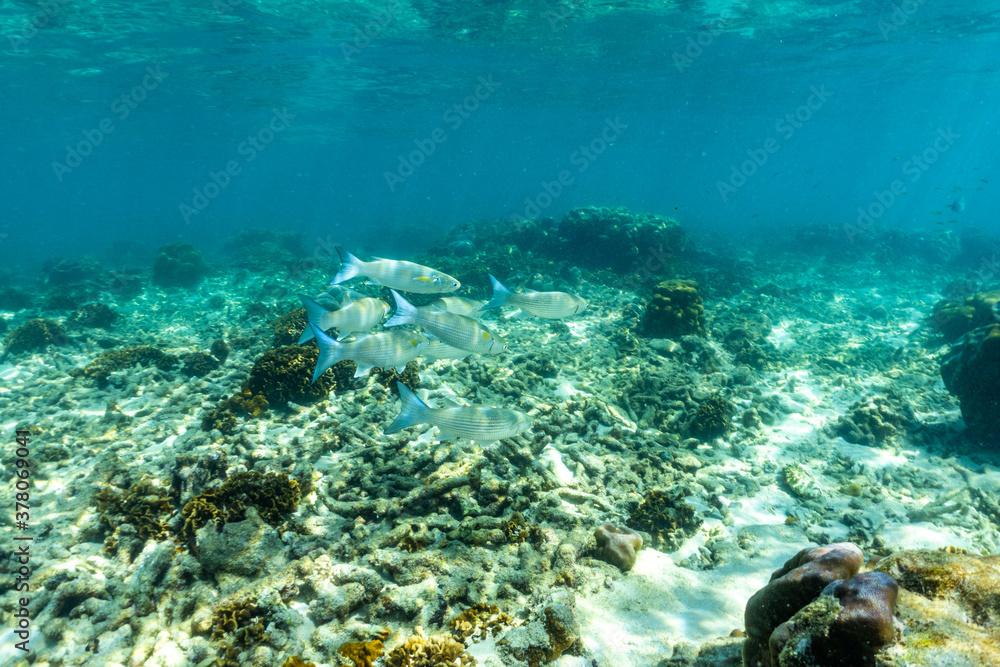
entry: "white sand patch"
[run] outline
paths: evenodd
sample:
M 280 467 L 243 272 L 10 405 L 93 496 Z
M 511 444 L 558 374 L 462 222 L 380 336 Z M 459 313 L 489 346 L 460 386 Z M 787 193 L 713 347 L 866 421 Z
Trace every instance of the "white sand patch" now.
M 781 565 L 791 554 L 783 540 L 775 539 L 751 561 L 730 564 L 711 571 L 693 571 L 678 567 L 671 556 L 649 549 L 640 551 L 635 568 L 624 579 L 593 595 L 577 598 L 577 605 L 584 643 L 600 664 L 621 667 L 646 667 L 657 664 L 672 653 L 673 646 L 681 641 L 697 643 L 728 635 L 732 630 L 743 627 L 743 613 L 746 600 L 767 581 L 771 571 Z M 579 663 L 561 660 L 556 664 L 566 667 Z

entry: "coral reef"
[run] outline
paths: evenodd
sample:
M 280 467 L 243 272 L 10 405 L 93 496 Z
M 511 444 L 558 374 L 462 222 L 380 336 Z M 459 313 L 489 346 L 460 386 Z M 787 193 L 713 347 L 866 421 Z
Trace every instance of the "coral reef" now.
M 43 263 L 41 270 L 46 283 L 51 286 L 60 285 L 73 285 L 98 278 L 101 272 L 100 265 L 95 259 L 87 257 L 73 258 L 54 257 L 47 260 Z
M 401 382 L 411 390 L 415 390 L 420 387 L 419 366 L 416 361 L 410 361 L 406 365 L 402 373 L 398 373 L 396 370 L 391 368 L 387 369 L 376 367 L 371 370 L 371 375 L 378 384 L 389 389 L 392 394 L 398 396 L 398 389 L 395 382 Z M 353 361 L 351 365 L 345 364 L 341 372 L 345 373 L 350 367 L 353 378 Z
M 183 364 L 180 372 L 187 377 L 202 377 L 219 368 L 220 364 L 218 360 L 213 356 L 207 353 L 201 352 L 187 353 L 181 357 Z
M 164 495 L 165 489 L 148 480 L 142 480 L 133 484 L 126 491 L 105 486 L 94 495 L 94 504 L 98 512 L 101 526 L 109 533 L 105 545 L 105 552 L 114 554 L 123 546 L 127 548 L 129 558 L 133 559 L 149 538 L 160 542 L 169 538 L 168 520 L 176 512 L 169 498 Z M 131 525 L 135 531 L 127 531 L 130 537 L 134 534 L 138 539 L 123 540 L 120 530 L 123 524 Z
M 276 348 L 284 346 L 295 345 L 299 339 L 308 322 L 305 308 L 301 307 L 284 314 L 268 323 L 274 332 L 274 336 L 272 346 Z
M 106 328 L 110 328 L 118 318 L 118 314 L 105 304 L 99 303 L 89 303 L 84 305 L 70 316 L 70 322 L 80 326 Z
M 253 394 L 244 383 L 240 392 L 222 401 L 215 407 L 203 413 L 201 423 L 202 430 L 209 431 L 216 429 L 226 435 L 234 433 L 241 420 L 236 417 L 248 418 L 260 418 L 269 407 L 267 399 L 261 394 Z
M 897 553 L 877 561 L 875 570 L 889 574 L 899 582 L 900 590 L 895 613 L 906 628 L 902 635 L 902 645 L 892 651 L 898 663 L 917 667 L 937 667 L 941 665 L 1000 665 L 1000 647 L 996 639 L 1000 621 L 1000 555 L 981 556 L 943 551 L 912 550 Z
M 254 507 L 263 521 L 274 527 L 281 527 L 285 521 L 285 516 L 296 511 L 301 494 L 298 482 L 289 478 L 286 474 L 262 473 L 255 471 L 232 474 L 223 484 L 209 488 L 187 502 L 182 510 L 183 523 L 178 536 L 180 542 L 194 550 L 195 539 L 197 530 L 212 521 L 220 531 L 225 523 L 244 520 L 247 507 Z
M 452 635 L 466 645 L 484 640 L 490 637 L 494 637 L 515 624 L 514 619 L 504 613 L 494 604 L 479 603 L 473 605 L 461 613 L 451 618 L 448 623 Z
M 745 606 L 745 621 L 747 638 L 743 651 L 745 667 L 772 667 L 769 642 L 773 632 L 781 625 L 820 594 L 826 586 L 836 581 L 853 577 L 863 564 L 863 553 L 851 543 L 837 543 L 830 545 L 803 549 L 772 574 L 768 584 L 752 596 Z
M 702 519 L 698 517 L 694 507 L 683 502 L 685 495 L 683 490 L 668 493 L 662 490 L 652 490 L 630 515 L 630 525 L 651 535 L 653 546 L 670 551 L 676 550 L 683 541 L 695 533 L 702 526 Z
M 994 324 L 972 330 L 960 338 L 943 358 L 940 371 L 946 387 L 959 398 L 963 418 L 971 435 L 978 440 L 994 447 L 1000 445 L 1000 324 Z
M 506 655 L 525 663 L 530 667 L 537 667 L 542 664 L 552 662 L 574 647 L 580 639 L 580 627 L 573 608 L 562 604 L 551 604 L 543 609 L 537 618 L 511 629 L 497 643 L 497 651 L 502 656 Z
M 894 617 L 898 586 L 894 578 L 883 572 L 864 572 L 849 579 L 832 582 L 824 589 L 818 598 L 801 609 L 788 621 L 778 626 L 770 636 L 769 645 L 772 666 L 815 665 L 819 667 L 840 667 L 874 665 L 876 653 L 895 639 Z
M 623 572 L 628 572 L 633 568 L 637 558 L 637 553 L 643 546 L 643 539 L 638 533 L 627 528 L 616 526 L 610 523 L 604 523 L 595 530 L 594 535 L 596 543 L 595 557 L 617 567 Z
M 347 642 L 339 646 L 337 650 L 338 654 L 353 663 L 353 667 L 372 667 L 373 663 L 384 654 L 384 642 L 388 637 L 390 633 L 384 628 L 383 632 L 374 640 L 362 642 Z
M 242 229 L 224 242 L 224 248 L 232 257 L 232 265 L 257 273 L 268 271 L 286 270 L 305 255 L 305 245 L 301 234 L 293 231 L 255 228 Z
M 158 349 L 150 346 L 135 347 L 109 351 L 101 354 L 85 367 L 72 372 L 75 376 L 93 379 L 100 386 L 106 385 L 112 373 L 132 368 L 137 364 L 144 366 L 152 365 L 163 371 L 169 370 L 178 364 L 179 360 L 176 356 L 165 353 Z
M 16 354 L 43 349 L 49 345 L 64 345 L 70 342 L 65 329 L 62 325 L 51 320 L 43 319 L 32 319 L 8 332 L 4 340 L 5 350 L 5 355 Z
M 912 409 L 902 397 L 892 393 L 887 396 L 873 396 L 859 401 L 851 406 L 847 415 L 841 417 L 829 430 L 834 435 L 841 437 L 850 443 L 872 446 L 884 444 L 916 424 L 916 418 Z
M 253 395 L 262 394 L 272 406 L 283 406 L 290 402 L 308 404 L 328 397 L 333 389 L 341 390 L 350 386 L 355 368 L 353 362 L 340 362 L 319 377 L 315 383 L 311 382 L 318 358 L 318 349 L 314 346 L 289 345 L 268 351 L 258 358 L 251 370 L 244 388 Z
M 757 370 L 765 370 L 776 355 L 777 351 L 757 327 L 735 327 L 728 332 L 723 340 L 723 344 L 727 351 L 733 354 L 735 363 L 746 365 Z
M 692 334 L 703 334 L 705 326 L 702 300 L 698 292 L 698 283 L 692 280 L 673 279 L 661 282 L 655 286 L 652 297 L 647 307 L 642 328 L 643 335 L 652 338 L 672 338 Z
M 731 418 L 736 408 L 728 399 L 717 396 L 708 399 L 700 404 L 687 429 L 690 436 L 703 441 L 709 441 L 726 435 L 732 429 Z
M 11 288 L 5 287 L 0 289 L 0 310 L 15 311 L 30 307 L 32 304 L 32 299 L 30 295 L 25 292 Z
M 436 635 L 427 637 L 422 634 L 417 634 L 406 639 L 402 644 L 391 651 L 385 661 L 386 667 L 436 667 L 440 665 L 447 665 L 451 667 L 469 667 L 477 664 L 475 659 L 465 651 L 464 645 L 447 635 Z
M 962 300 L 944 299 L 935 304 L 933 311 L 929 319 L 930 326 L 949 340 L 953 341 L 972 330 L 979 327 L 996 323 L 998 318 L 998 304 L 1000 304 L 1000 290 L 994 290 L 974 294 Z
M 181 242 L 162 246 L 159 250 L 153 266 L 153 279 L 155 283 L 162 286 L 189 287 L 196 285 L 207 275 L 209 268 L 204 261 L 200 252 L 191 245 Z
M 663 258 L 683 253 L 691 243 L 681 227 L 675 220 L 648 214 L 634 214 L 623 208 L 588 207 L 571 210 L 564 215 L 554 235 L 550 235 L 545 245 L 551 254 L 563 257 L 582 267 L 591 269 L 609 267 L 612 271 L 621 272 L 635 271 L 644 263 L 648 255 L 654 251 Z

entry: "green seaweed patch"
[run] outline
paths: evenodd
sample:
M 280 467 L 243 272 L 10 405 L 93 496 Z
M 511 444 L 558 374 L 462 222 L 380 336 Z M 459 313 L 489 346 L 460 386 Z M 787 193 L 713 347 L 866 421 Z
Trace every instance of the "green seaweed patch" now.
M 654 547 L 673 551 L 680 547 L 683 541 L 696 533 L 703 523 L 692 506 L 683 502 L 686 494 L 683 489 L 670 493 L 661 490 L 652 490 L 630 515 L 629 526 L 650 534 Z
M 69 341 L 66 330 L 61 324 L 47 319 L 33 319 L 11 330 L 4 338 L 5 354 L 16 354 L 43 349 L 49 345 L 66 345 Z
M 277 348 L 284 346 L 288 346 L 295 345 L 306 327 L 308 322 L 305 307 L 300 307 L 269 322 L 269 325 L 274 332 L 274 338 L 271 346 Z
M 163 496 L 165 489 L 154 484 L 149 480 L 141 480 L 131 485 L 127 490 L 104 486 L 94 497 L 94 504 L 98 512 L 101 526 L 109 532 L 104 549 L 107 554 L 116 554 L 119 548 L 118 527 L 123 524 L 132 525 L 141 541 L 136 546 L 139 550 L 148 539 L 162 541 L 170 538 L 168 522 L 175 512 L 173 505 L 168 497 Z M 136 553 L 129 553 L 131 559 Z
M 285 405 L 290 401 L 303 404 L 325 399 L 333 389 L 342 390 L 350 387 L 356 365 L 351 362 L 339 362 L 325 372 L 312 384 L 312 378 L 318 359 L 318 349 L 314 346 L 289 345 L 270 350 L 259 357 L 252 368 L 245 386 L 253 395 L 262 394 L 271 405 Z
M 137 364 L 147 367 L 152 366 L 165 371 L 170 370 L 179 363 L 178 357 L 164 352 L 151 346 L 138 346 L 129 348 L 104 352 L 85 367 L 71 372 L 71 375 L 93 379 L 101 387 L 107 384 L 111 374 L 115 372 L 132 368 Z
M 286 527 L 285 516 L 295 512 L 301 496 L 299 483 L 283 473 L 262 473 L 255 471 L 232 474 L 222 485 L 209 488 L 187 502 L 182 509 L 183 522 L 178 538 L 181 543 L 187 545 L 192 552 L 196 552 L 196 532 L 212 521 L 220 532 L 225 523 L 244 520 L 247 507 L 254 507 L 263 521 L 281 530 Z

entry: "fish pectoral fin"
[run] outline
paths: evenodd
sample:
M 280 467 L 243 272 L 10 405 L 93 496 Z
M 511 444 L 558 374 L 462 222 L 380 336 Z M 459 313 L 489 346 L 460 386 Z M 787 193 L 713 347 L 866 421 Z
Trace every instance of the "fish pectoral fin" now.
M 425 276 L 419 276 L 414 279 L 425 283 L 428 283 L 432 281 L 432 278 Z

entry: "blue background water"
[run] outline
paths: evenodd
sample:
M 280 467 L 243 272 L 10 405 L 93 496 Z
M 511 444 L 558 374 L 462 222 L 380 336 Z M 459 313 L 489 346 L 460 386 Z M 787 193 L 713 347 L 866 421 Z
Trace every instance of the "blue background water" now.
M 116 239 L 134 238 L 149 246 L 181 239 L 209 247 L 243 226 L 283 227 L 348 245 L 360 253 L 403 254 L 429 244 L 455 223 L 520 215 L 566 169 L 573 181 L 541 211 L 555 217 L 578 205 L 614 205 L 675 216 L 691 230 L 782 233 L 790 226 L 812 223 L 850 224 L 898 178 L 907 188 L 874 224 L 1000 231 L 997 111 L 1000 107 L 1000 2 L 912 2 L 903 9 L 891 2 L 669 3 L 634 8 L 588 3 L 256 3 L 234 1 L 181 8 L 156 2 L 46 5 L 5 2 L 0 6 L 4 34 L 0 76 L 5 122 L 0 128 L 4 213 L 0 251 L 6 263 L 90 252 L 107 261 L 126 257 L 107 250 Z M 202 211 L 185 219 L 180 208 L 233 159 L 241 170 Z M 385 176 L 437 130 L 447 137 L 405 181 L 390 189 Z M 771 138 L 778 149 L 735 191 L 722 198 L 718 185 Z M 294 117 L 250 163 L 238 147 L 269 124 L 277 108 Z M 906 164 L 949 128 L 959 137 L 914 182 Z M 69 173 L 53 167 L 105 122 L 114 129 Z M 475 93 L 481 76 L 500 84 L 459 124 L 445 112 Z M 627 126 L 601 154 L 582 160 L 578 151 L 599 137 L 609 118 Z M 775 124 L 796 111 L 809 119 L 791 132 Z M 808 113 L 800 109 L 816 88 L 832 94 Z M 140 91 L 149 67 L 167 76 Z M 144 98 L 124 117 L 123 94 Z M 946 205 L 964 196 L 966 210 L 953 213 Z M 367 24 L 372 39 L 354 41 Z

